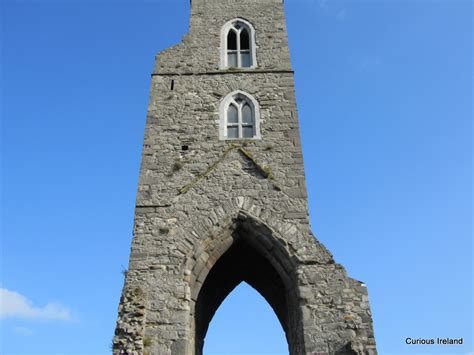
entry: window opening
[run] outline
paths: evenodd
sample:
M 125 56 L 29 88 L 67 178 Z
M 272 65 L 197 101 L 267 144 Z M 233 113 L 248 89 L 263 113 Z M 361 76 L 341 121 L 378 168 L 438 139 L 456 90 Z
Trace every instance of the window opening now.
M 223 30 L 223 36 L 225 35 L 225 41 L 224 45 L 225 49 L 225 58 L 224 67 L 237 67 L 246 68 L 254 66 L 254 46 L 253 29 L 251 29 L 250 25 L 240 20 L 236 20 L 226 25 Z
M 239 96 L 232 101 L 227 110 L 227 138 L 231 138 L 235 139 L 240 138 L 253 138 L 254 134 L 254 116 L 253 111 L 250 106 L 247 102 L 247 100 L 240 96 Z
M 247 94 L 241 91 L 237 91 L 230 94 L 222 101 L 220 111 L 220 139 L 253 139 L 260 138 L 259 108 L 257 101 Z

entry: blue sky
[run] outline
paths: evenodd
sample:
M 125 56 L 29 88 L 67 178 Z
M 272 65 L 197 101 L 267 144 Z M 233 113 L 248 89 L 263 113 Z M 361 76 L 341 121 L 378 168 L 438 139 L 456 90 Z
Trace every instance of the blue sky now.
M 472 5 L 469 1 L 391 0 L 370 1 L 286 0 L 286 11 L 299 114 L 313 231 L 353 277 L 368 284 L 377 342 L 380 354 L 466 354 L 472 351 L 472 97 Z M 134 204 L 151 73 L 155 53 L 178 42 L 188 28 L 189 0 L 121 1 L 80 1 L 4 0 L 0 3 L 2 155 L 1 297 L 1 325 L 0 352 L 4 354 L 108 354 L 111 341 L 131 240 Z M 283 354 L 287 350 L 283 332 L 269 306 L 252 288 L 242 284 L 226 299 L 212 322 L 206 342 L 207 354 Z M 406 338 L 464 337 L 463 346 L 406 346 Z

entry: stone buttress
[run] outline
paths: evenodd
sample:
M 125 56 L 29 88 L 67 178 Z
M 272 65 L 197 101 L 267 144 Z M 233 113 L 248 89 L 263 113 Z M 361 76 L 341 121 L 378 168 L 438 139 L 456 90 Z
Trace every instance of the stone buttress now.
M 152 82 L 143 149 L 130 260 L 119 308 L 119 315 L 113 343 L 113 354 L 201 355 L 208 324 L 224 298 L 242 281 L 249 283 L 269 302 L 284 329 L 291 354 L 376 354 L 376 350 L 366 285 L 348 277 L 344 269 L 315 238 L 310 229 L 303 162 L 294 90 L 294 76 L 291 68 L 283 6 L 283 0 L 192 0 L 189 32 L 181 43 L 162 52 L 157 57 Z M 249 93 L 259 105 L 260 136 L 255 139 L 220 139 L 221 111 L 220 106 L 225 97 L 236 91 Z M 222 68 L 222 27 L 235 18 L 253 25 L 255 59 L 252 67 Z

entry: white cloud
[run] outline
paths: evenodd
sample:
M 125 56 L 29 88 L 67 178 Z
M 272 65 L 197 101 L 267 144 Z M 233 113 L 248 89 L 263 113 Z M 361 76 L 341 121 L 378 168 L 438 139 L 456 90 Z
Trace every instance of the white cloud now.
M 333 17 L 342 22 L 346 20 L 348 13 L 347 9 L 344 5 L 344 2 L 339 1 L 325 0 L 311 0 L 311 3 L 315 5 L 319 9 L 321 13 L 327 16 Z
M 42 307 L 37 307 L 33 305 L 31 301 L 24 296 L 16 292 L 8 290 L 4 288 L 0 288 L 0 318 L 16 317 L 17 318 L 42 319 L 51 320 L 71 320 L 71 312 L 66 308 L 58 304 L 53 303 L 49 303 Z
M 17 334 L 25 336 L 31 336 L 33 333 L 30 329 L 25 327 L 17 326 L 18 327 L 14 327 L 13 329 Z
M 325 11 L 329 10 L 328 9 L 328 2 L 330 1 L 326 0 L 317 0 L 317 3 L 320 8 Z

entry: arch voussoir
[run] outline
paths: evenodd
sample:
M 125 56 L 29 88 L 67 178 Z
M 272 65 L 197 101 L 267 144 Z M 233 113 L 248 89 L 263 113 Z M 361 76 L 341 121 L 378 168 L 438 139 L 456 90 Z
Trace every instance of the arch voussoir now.
M 208 228 L 206 237 L 196 241 L 193 251 L 188 255 L 187 267 L 192 271 L 189 280 L 191 291 L 191 313 L 198 324 L 192 327 L 197 333 L 193 339 L 196 355 L 200 350 L 209 322 L 218 306 L 229 292 L 239 283 L 244 280 L 259 291 L 267 300 L 275 311 L 289 340 L 290 348 L 301 348 L 304 338 L 299 338 L 293 329 L 301 328 L 300 312 L 296 306 L 298 302 L 296 270 L 297 266 L 284 239 L 263 220 L 252 215 L 249 211 L 259 211 L 263 209 L 250 198 L 237 198 L 232 200 L 233 211 L 228 215 L 219 214 L 221 218 Z M 224 283 L 222 294 L 211 296 L 214 291 L 212 286 L 219 280 Z M 202 304 L 201 297 L 212 300 L 210 307 Z M 229 273 L 224 281 L 222 274 L 224 269 Z M 255 264 L 253 269 L 246 262 Z M 238 258 L 239 253 L 243 253 L 242 258 Z M 241 259 L 246 261 L 242 265 Z M 263 274 L 259 274 L 259 268 Z M 270 284 L 267 280 L 273 280 Z

